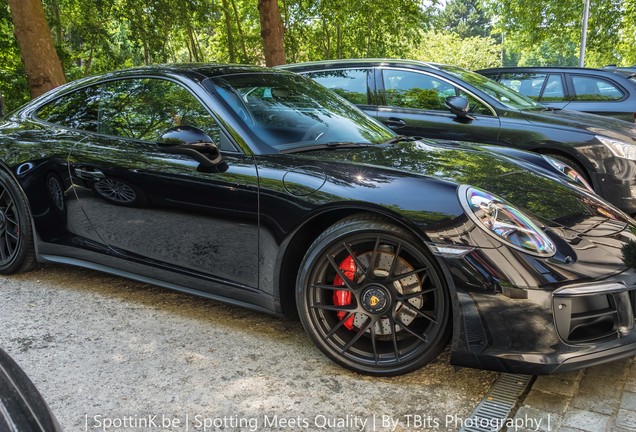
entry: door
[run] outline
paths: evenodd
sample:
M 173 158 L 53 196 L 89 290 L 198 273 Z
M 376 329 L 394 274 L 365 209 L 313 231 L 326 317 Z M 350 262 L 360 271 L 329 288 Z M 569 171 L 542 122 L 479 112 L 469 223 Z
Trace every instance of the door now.
M 215 119 L 197 98 L 182 84 L 170 80 L 151 78 L 138 78 L 113 81 L 101 84 L 99 91 L 99 110 L 97 131 L 74 146 L 69 156 L 69 169 L 78 201 L 89 222 L 81 234 L 87 241 L 110 250 L 110 254 L 178 273 L 209 278 L 221 282 L 256 288 L 258 279 L 258 183 L 255 165 L 252 157 L 239 152 L 224 134 Z M 155 144 L 162 133 L 174 126 L 192 126 L 202 130 L 221 148 L 228 169 L 224 172 L 211 173 L 198 171 L 198 162 L 188 156 L 165 153 Z
M 454 84 L 440 77 L 427 73 L 402 69 L 380 68 L 380 81 L 384 91 L 384 104 L 378 107 L 377 118 L 398 133 L 406 135 L 494 144 L 498 143 L 499 120 L 494 111 L 483 102 Z M 447 96 L 465 96 L 469 101 L 473 120 L 461 121 L 446 108 L 444 102 Z

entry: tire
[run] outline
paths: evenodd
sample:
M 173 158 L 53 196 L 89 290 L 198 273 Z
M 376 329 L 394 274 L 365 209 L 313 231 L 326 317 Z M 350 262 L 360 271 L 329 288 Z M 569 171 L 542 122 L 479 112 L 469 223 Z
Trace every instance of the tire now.
M 0 273 L 5 275 L 27 271 L 33 269 L 36 264 L 33 234 L 30 211 L 24 194 L 18 186 L 12 176 L 5 171 L 0 169 Z
M 392 376 L 404 374 L 419 368 L 436 359 L 447 343 L 450 333 L 450 301 L 448 291 L 435 260 L 420 240 L 398 226 L 372 216 L 358 215 L 343 220 L 324 231 L 309 248 L 301 264 L 296 286 L 296 300 L 300 319 L 307 333 L 320 350 L 339 365 L 359 373 L 378 376 Z
M 568 165 L 582 175 L 585 181 L 591 186 L 592 186 L 591 178 L 584 167 L 580 163 L 573 159 L 567 156 L 561 154 L 555 153 L 545 153 L 545 155 L 551 157 L 560 161 Z

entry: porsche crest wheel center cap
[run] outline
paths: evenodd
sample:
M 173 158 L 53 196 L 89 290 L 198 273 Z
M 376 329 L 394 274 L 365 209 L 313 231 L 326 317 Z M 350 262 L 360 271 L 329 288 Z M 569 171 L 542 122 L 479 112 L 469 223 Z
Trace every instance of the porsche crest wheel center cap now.
M 389 304 L 390 295 L 385 288 L 379 285 L 371 285 L 363 291 L 362 298 L 362 305 L 365 310 L 371 313 L 377 314 L 385 312 Z

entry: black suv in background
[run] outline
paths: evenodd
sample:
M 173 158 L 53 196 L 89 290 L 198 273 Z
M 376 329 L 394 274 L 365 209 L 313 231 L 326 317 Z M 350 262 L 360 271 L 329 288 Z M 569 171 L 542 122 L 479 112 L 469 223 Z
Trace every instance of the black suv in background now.
M 633 123 L 595 115 L 546 107 L 482 75 L 453 66 L 405 60 L 381 59 L 351 59 L 285 65 L 281 68 L 305 75 L 337 93 L 401 134 L 505 146 L 549 155 L 564 162 L 583 174 L 598 194 L 630 214 L 636 213 L 636 129 Z
M 624 120 L 634 122 L 636 118 L 636 76 L 628 71 L 620 69 L 599 69 L 568 67 L 514 67 L 512 68 L 495 68 L 479 70 L 477 72 L 501 83 L 510 88 L 547 106 L 563 109 L 576 110 L 601 115 L 611 116 Z

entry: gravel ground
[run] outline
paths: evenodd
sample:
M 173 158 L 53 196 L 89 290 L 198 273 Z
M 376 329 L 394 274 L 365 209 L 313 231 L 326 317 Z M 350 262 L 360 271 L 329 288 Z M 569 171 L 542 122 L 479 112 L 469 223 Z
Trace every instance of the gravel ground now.
M 73 267 L 48 265 L 34 272 L 0 279 L 0 346 L 14 358 L 31 378 L 49 404 L 65 431 L 144 431 L 369 430 L 457 430 L 457 421 L 467 417 L 498 376 L 494 373 L 449 366 L 447 351 L 436 362 L 414 373 L 397 378 L 372 378 L 355 374 L 332 363 L 311 344 L 299 322 L 286 320 L 128 280 Z

